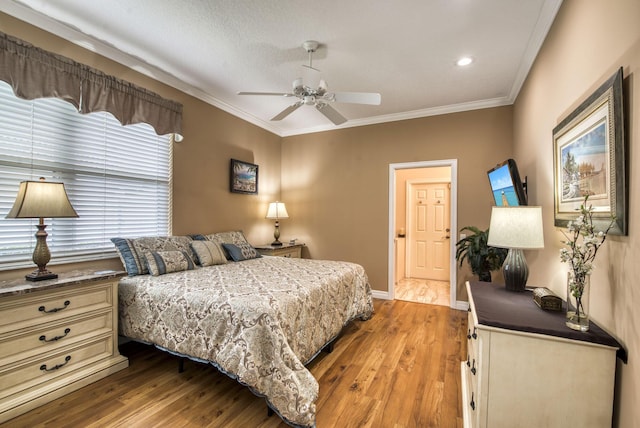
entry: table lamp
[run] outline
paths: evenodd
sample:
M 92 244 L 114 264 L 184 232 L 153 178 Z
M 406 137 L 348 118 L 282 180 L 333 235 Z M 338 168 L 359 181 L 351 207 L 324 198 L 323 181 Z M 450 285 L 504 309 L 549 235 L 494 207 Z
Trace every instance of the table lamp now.
M 529 270 L 522 249 L 540 249 L 544 247 L 542 215 L 541 206 L 513 206 L 511 207 L 493 207 L 491 217 L 487 244 L 494 247 L 505 248 L 509 250 L 502 267 L 502 271 L 505 282 L 506 289 L 512 291 L 524 291 L 528 277 Z
M 279 219 L 285 219 L 289 217 L 284 203 L 276 201 L 269 204 L 268 209 L 266 216 L 267 219 L 275 219 L 275 226 L 274 235 L 275 241 L 270 244 L 273 246 L 282 246 L 283 244 L 279 240 L 280 235 L 279 226 Z
M 51 256 L 46 241 L 48 235 L 45 230 L 44 217 L 51 218 L 60 218 L 79 217 L 70 203 L 63 183 L 51 182 L 46 182 L 44 178 L 40 178 L 40 181 L 24 181 L 20 183 L 18 194 L 12 208 L 5 218 L 39 218 L 38 230 L 36 234 L 36 246 L 33 253 L 33 261 L 39 268 L 25 277 L 30 281 L 36 281 L 57 278 L 57 274 L 47 270 L 46 265 L 50 260 Z

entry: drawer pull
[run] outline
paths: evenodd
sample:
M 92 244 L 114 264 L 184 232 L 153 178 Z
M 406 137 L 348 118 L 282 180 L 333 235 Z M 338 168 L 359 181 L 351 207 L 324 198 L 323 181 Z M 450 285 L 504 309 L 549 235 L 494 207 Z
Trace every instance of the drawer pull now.
M 64 302 L 64 306 L 59 308 L 55 308 L 48 310 L 44 307 L 46 306 L 41 306 L 37 309 L 41 312 L 48 313 L 55 313 L 60 311 L 66 308 L 70 305 L 70 300 L 69 302 L 68 300 Z
M 470 340 L 472 336 L 471 335 L 471 329 L 469 328 L 468 330 L 467 339 Z
M 473 361 L 471 371 L 474 376 L 476 373 L 476 369 L 475 364 L 476 362 L 474 358 Z
M 475 326 L 473 332 L 472 336 L 474 340 L 475 339 L 477 338 L 477 334 L 476 332 L 477 328 Z
M 65 357 L 65 362 L 60 364 L 58 364 L 51 368 L 47 368 L 47 366 L 48 365 L 44 364 L 40 366 L 40 370 L 43 371 L 49 372 L 57 370 L 61 368 L 67 364 L 71 359 L 71 356 L 69 355 Z
M 471 400 L 470 405 L 473 411 L 474 409 L 475 411 L 475 405 L 476 407 L 474 399 L 474 393 L 472 392 Z
M 470 359 L 470 357 L 468 353 L 467 358 L 466 364 L 469 368 L 471 366 Z
M 45 335 L 41 335 L 39 338 L 40 341 L 49 342 L 51 342 L 56 341 L 65 337 L 71 332 L 70 328 L 66 328 L 64 331 L 64 334 L 60 336 L 56 336 L 50 339 L 47 339 Z

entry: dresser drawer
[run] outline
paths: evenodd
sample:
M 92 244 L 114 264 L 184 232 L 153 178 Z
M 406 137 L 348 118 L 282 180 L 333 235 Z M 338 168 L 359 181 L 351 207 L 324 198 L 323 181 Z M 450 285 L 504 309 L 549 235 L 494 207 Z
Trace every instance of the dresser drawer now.
M 0 301 L 0 335 L 13 330 L 23 329 L 38 324 L 46 323 L 103 308 L 112 308 L 112 292 L 114 283 L 108 283 L 90 286 L 79 286 L 51 292 L 36 292 L 31 295 L 8 297 Z
M 0 367 L 0 399 L 16 393 L 70 374 L 92 363 L 113 356 L 113 338 L 111 334 L 96 338 L 62 348 L 56 351 L 24 359 L 18 363 L 11 366 Z
M 18 360 L 30 357 L 38 353 L 45 353 L 96 335 L 110 332 L 113 320 L 113 310 L 109 309 L 78 316 L 66 318 L 42 325 L 35 326 L 16 332 L 9 333 L 0 338 L 0 367 L 13 363 Z

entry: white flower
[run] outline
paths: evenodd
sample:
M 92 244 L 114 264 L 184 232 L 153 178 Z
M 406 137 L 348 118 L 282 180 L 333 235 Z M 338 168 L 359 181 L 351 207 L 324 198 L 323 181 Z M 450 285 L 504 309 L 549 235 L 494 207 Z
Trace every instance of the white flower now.
M 560 256 L 561 262 L 570 264 L 570 271 L 569 288 L 575 298 L 581 299 L 585 284 L 586 276 L 591 274 L 593 270 L 593 262 L 598 250 L 605 240 L 608 232 L 614 224 L 615 218 L 612 218 L 611 222 L 606 230 L 596 232 L 593 223 L 593 206 L 586 207 L 588 195 L 580 207 L 581 214 L 574 221 L 570 221 L 567 226 L 567 233 L 563 232 L 567 240 L 562 242 L 568 247 L 560 249 Z

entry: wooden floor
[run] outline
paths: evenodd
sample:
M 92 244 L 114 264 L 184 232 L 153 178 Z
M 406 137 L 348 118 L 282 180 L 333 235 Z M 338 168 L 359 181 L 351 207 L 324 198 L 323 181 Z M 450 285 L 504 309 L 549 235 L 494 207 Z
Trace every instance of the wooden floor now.
M 321 384 L 317 404 L 317 428 L 334 427 L 461 427 L 460 361 L 466 358 L 466 313 L 440 306 L 398 301 L 375 300 L 375 315 L 367 322 L 356 321 L 347 326 L 331 354 L 321 353 L 308 367 Z M 121 352 L 129 358 L 131 367 L 7 422 L 2 427 L 238 427 L 283 428 L 287 426 L 276 415 L 268 417 L 264 400 L 255 396 L 248 390 L 210 366 L 189 361 L 185 362 L 185 372 L 177 373 L 178 358 L 149 346 L 131 342 L 121 346 Z
M 396 299 L 420 303 L 425 303 L 439 305 L 450 306 L 450 282 L 446 281 L 438 281 L 425 279 L 409 278 L 403 278 L 394 286 L 394 294 Z

